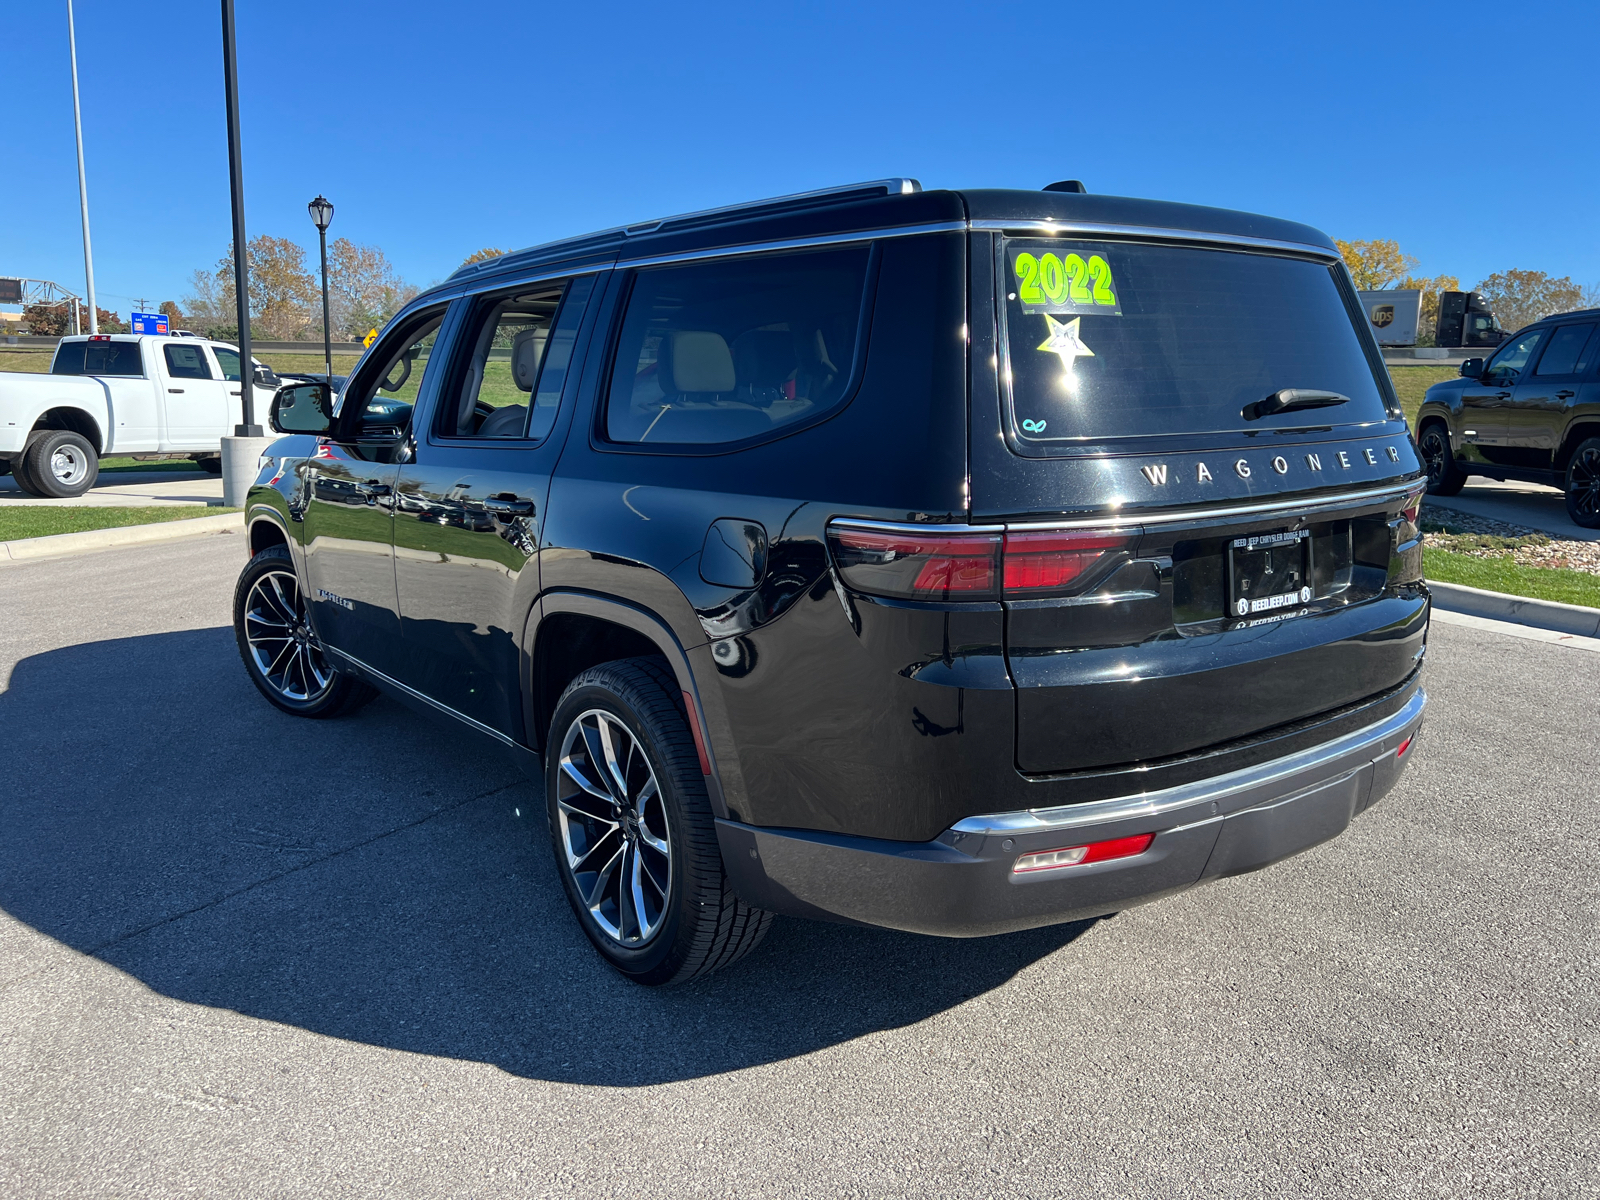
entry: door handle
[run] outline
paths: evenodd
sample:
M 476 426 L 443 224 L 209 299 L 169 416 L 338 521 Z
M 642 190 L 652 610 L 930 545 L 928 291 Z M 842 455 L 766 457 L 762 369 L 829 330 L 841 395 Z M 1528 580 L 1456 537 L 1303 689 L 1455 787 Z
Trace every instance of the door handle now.
M 1503 391 L 1496 393 L 1495 398 L 1497 400 L 1503 400 L 1510 397 L 1511 393 L 1507 391 Z
M 1564 400 L 1570 398 L 1575 395 L 1575 392 L 1571 390 L 1560 390 L 1555 393 L 1555 397 L 1559 400 Z
M 167 391 L 174 394 L 182 394 L 185 389 L 181 388 L 168 388 Z
M 483 502 L 484 510 L 499 516 L 528 516 L 534 514 L 535 506 L 532 500 L 508 494 L 501 494 L 486 498 Z
M 362 496 L 371 499 L 390 495 L 392 490 L 390 486 L 382 483 L 377 480 L 369 480 L 352 485 L 355 491 Z

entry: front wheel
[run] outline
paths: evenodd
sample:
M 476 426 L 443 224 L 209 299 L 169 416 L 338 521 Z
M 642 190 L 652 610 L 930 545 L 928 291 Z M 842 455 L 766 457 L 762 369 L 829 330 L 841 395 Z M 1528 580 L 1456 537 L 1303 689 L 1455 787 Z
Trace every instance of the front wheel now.
M 747 905 L 733 893 L 724 871 L 704 779 L 676 682 L 664 663 L 651 657 L 611 661 L 583 672 L 565 690 L 554 715 L 546 750 L 547 815 L 557 869 L 572 908 L 591 944 L 623 975 L 646 986 L 679 983 L 727 966 L 760 944 L 773 915 Z
M 1427 470 L 1427 492 L 1434 495 L 1451 496 L 1458 494 L 1466 483 L 1468 475 L 1456 465 L 1445 427 L 1435 421 L 1424 428 L 1419 439 L 1418 448 Z
M 1573 522 L 1584 528 L 1600 528 L 1600 438 L 1590 438 L 1581 443 L 1574 452 L 1567 469 L 1565 490 L 1567 511 Z
M 312 718 L 327 718 L 350 712 L 371 700 L 377 694 L 371 686 L 335 669 L 307 619 L 306 606 L 288 547 L 277 545 L 266 548 L 251 559 L 240 576 L 234 597 L 234 623 L 238 648 L 252 682 L 269 702 L 289 714 Z

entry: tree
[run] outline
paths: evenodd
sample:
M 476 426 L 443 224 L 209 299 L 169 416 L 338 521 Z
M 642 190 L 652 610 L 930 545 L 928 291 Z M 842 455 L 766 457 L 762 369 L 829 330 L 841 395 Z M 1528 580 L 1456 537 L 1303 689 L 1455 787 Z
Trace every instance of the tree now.
M 505 255 L 510 251 L 494 248 L 483 248 L 473 253 L 463 260 L 462 267 L 485 261 Z
M 178 329 L 184 327 L 184 315 L 175 301 L 167 300 L 160 304 L 158 312 L 168 318 L 169 329 Z
M 1475 290 L 1482 293 L 1504 328 L 1513 331 L 1549 315 L 1581 308 L 1585 303 L 1584 290 L 1569 276 L 1554 278 L 1541 271 L 1513 269 L 1495 273 L 1478 284 Z
M 1407 276 L 1419 265 L 1418 260 L 1402 252 L 1395 240 L 1343 241 L 1335 238 L 1335 243 L 1359 291 L 1382 290 L 1396 286 L 1397 281 Z
M 71 333 L 72 309 L 70 302 L 47 303 L 24 306 L 23 317 L 32 336 L 59 337 Z
M 401 280 L 382 251 L 374 246 L 356 244 L 345 238 L 338 238 L 329 245 L 330 324 L 336 336 L 360 341 L 370 329 L 381 329 L 396 312 L 418 293 L 418 289 Z

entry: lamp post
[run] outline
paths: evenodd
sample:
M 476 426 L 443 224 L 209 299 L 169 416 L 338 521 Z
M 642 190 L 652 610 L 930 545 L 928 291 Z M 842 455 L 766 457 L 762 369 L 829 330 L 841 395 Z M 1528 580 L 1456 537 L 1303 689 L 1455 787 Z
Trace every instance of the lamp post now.
M 315 199 L 308 204 L 308 211 L 319 234 L 321 265 L 325 358 L 325 371 L 328 377 L 328 386 L 332 388 L 331 353 L 331 344 L 326 234 L 334 214 L 334 206 L 319 193 Z
M 69 43 L 76 138 L 82 230 L 84 249 L 90 334 L 98 334 L 97 309 L 93 269 L 84 161 L 73 11 L 71 0 L 68 0 L 67 10 L 69 29 Z M 78 329 L 75 304 L 75 334 Z

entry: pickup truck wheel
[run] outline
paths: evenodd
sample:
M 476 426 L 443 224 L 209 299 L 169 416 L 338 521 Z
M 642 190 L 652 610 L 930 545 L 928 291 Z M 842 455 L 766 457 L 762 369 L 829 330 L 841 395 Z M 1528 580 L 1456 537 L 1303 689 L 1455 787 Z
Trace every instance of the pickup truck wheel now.
M 1567 468 L 1565 493 L 1567 510 L 1573 522 L 1585 528 L 1600 528 L 1600 438 L 1590 438 L 1581 443 L 1574 452 Z
M 651 986 L 683 982 L 733 963 L 760 943 L 771 923 L 773 914 L 748 906 L 733 893 L 724 872 L 706 788 L 675 678 L 660 659 L 636 658 L 605 663 L 581 673 L 565 690 L 554 713 L 546 755 L 547 815 L 557 869 L 574 912 L 591 943 L 612 966 L 632 981 Z
M 1431 422 L 1421 430 L 1418 447 L 1427 471 L 1427 493 L 1435 495 L 1452 496 L 1460 493 L 1469 476 L 1456 465 L 1445 426 L 1438 422 Z
M 266 548 L 251 559 L 240 576 L 234 596 L 234 622 L 237 644 L 249 677 L 266 699 L 283 711 L 302 717 L 325 718 L 346 714 L 370 701 L 377 694 L 371 686 L 335 669 L 310 626 L 299 581 L 287 546 L 277 545 Z
M 221 455 L 198 457 L 196 461 L 198 469 L 212 475 L 220 475 L 222 470 Z
M 69 430 L 46 430 L 33 435 L 19 461 L 21 470 L 15 476 L 26 489 L 41 497 L 54 498 L 76 497 L 88 491 L 96 481 L 98 472 L 98 457 L 92 445 L 81 435 Z

